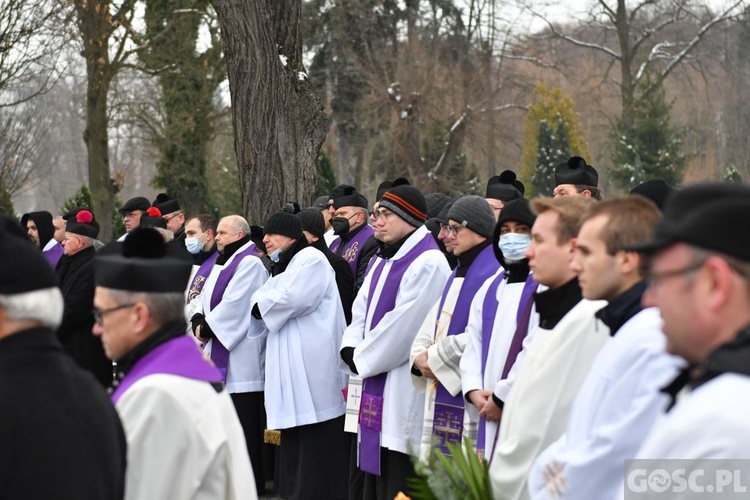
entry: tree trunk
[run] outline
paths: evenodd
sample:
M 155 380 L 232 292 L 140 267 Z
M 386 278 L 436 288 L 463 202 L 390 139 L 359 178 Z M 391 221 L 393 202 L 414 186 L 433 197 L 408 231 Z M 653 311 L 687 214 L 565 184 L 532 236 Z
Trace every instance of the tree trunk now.
M 83 138 L 87 147 L 89 187 L 94 206 L 90 207 L 95 214 L 100 225 L 99 239 L 106 242 L 112 239 L 113 233 L 114 192 L 111 180 L 109 164 L 107 98 L 113 69 L 110 63 L 108 50 L 109 44 L 109 22 L 103 14 L 108 8 L 108 2 L 89 2 L 77 1 L 76 5 L 79 29 L 82 35 L 87 72 L 86 125 Z
M 293 200 L 304 206 L 310 204 L 315 191 L 316 179 L 315 161 L 329 126 L 329 121 L 309 81 L 303 71 L 299 25 L 302 0 L 263 0 L 249 1 L 211 0 L 219 19 L 230 88 L 235 141 L 244 214 L 253 223 L 263 223 L 270 214 L 279 210 L 285 202 Z
M 635 86 L 632 67 L 633 59 L 633 55 L 631 47 L 630 32 L 631 28 L 628 18 L 628 11 L 624 0 L 617 0 L 616 23 L 616 27 L 620 52 L 621 85 L 621 123 L 625 128 L 632 127 L 634 119 L 633 112 Z

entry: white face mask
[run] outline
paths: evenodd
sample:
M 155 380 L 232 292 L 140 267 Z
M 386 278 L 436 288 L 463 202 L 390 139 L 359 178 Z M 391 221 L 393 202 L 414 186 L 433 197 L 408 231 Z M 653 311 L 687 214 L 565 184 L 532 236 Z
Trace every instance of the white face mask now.
M 498 247 L 502 252 L 505 259 L 511 261 L 517 261 L 523 259 L 526 250 L 530 243 L 530 234 L 512 233 L 506 233 L 508 234 L 501 235 L 498 242 Z
M 283 245 L 290 239 L 286 238 L 283 243 L 270 254 L 269 253 L 269 258 L 275 263 L 279 263 L 281 253 L 286 249 L 282 249 Z

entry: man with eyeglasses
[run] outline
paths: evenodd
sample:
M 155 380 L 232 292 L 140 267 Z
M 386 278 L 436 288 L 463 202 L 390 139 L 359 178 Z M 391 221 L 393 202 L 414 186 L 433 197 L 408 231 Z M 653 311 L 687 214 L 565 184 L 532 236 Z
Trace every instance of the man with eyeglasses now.
M 64 253 L 56 269 L 56 275 L 65 303 L 63 318 L 57 333 L 66 350 L 80 366 L 90 371 L 105 388 L 112 382 L 112 362 L 106 358 L 101 342 L 91 334 L 94 321 L 92 312 L 94 293 L 94 258 L 96 254 L 93 242 L 99 231 L 99 225 L 89 210 L 81 210 L 66 220 L 66 230 L 63 243 Z
M 146 197 L 135 197 L 130 199 L 122 206 L 118 210 L 122 216 L 125 227 L 126 233 L 119 237 L 117 241 L 122 243 L 127 237 L 127 235 L 135 229 L 139 227 L 141 217 L 152 205 Z
M 500 175 L 496 175 L 490 178 L 487 184 L 485 198 L 492 209 L 494 214 L 495 220 L 497 220 L 505 203 L 514 200 L 523 198 L 525 190 L 523 183 L 517 179 L 515 172 L 508 170 L 504 170 Z
M 177 250 L 165 243 L 159 233 L 149 227 L 133 230 L 123 244 L 111 243 L 95 257 L 95 324 L 92 332 L 100 338 L 108 358 L 117 361 L 118 373 L 109 392 L 122 421 L 127 439 L 126 499 L 141 500 L 205 498 L 215 499 L 238 498 L 257 498 L 253 474 L 239 421 L 220 371 L 205 360 L 194 340 L 185 334 L 186 326 L 183 315 L 184 291 L 189 277 L 191 264 L 173 253 Z
M 406 491 L 406 479 L 415 475 L 409 454 L 409 446 L 415 446 L 420 442 L 424 408 L 424 395 L 416 391 L 411 380 L 409 357 L 411 345 L 425 317 L 440 295 L 450 272 L 446 261 L 424 223 L 426 216 L 426 202 L 423 194 L 413 185 L 400 185 L 385 192 L 378 208 L 375 223 L 384 246 L 368 273 L 353 306 L 352 323 L 345 331 L 341 348 L 342 368 L 351 375 L 358 375 L 364 379 L 359 407 L 359 445 L 358 468 L 370 475 L 365 477 L 365 490 L 370 492 L 373 482 L 379 499 L 392 498 L 400 491 Z
M 185 216 L 177 200 L 164 193 L 160 193 L 151 205 L 158 208 L 167 224 L 167 229 L 173 232 L 175 241 L 184 242 L 185 238 Z
M 573 404 L 565 433 L 551 445 L 536 459 L 529 475 L 529 493 L 533 499 L 563 498 L 568 499 L 595 498 L 613 498 L 618 491 L 625 459 L 632 458 L 638 450 L 657 418 L 665 409 L 668 399 L 661 391 L 680 371 L 680 359 L 667 354 L 658 310 L 653 307 L 642 308 L 641 300 L 646 287 L 644 263 L 638 253 L 626 250 L 628 246 L 650 237 L 661 213 L 652 202 L 640 196 L 627 196 L 605 200 L 592 207 L 578 234 L 571 269 L 577 273 L 584 297 L 593 300 L 606 300 L 609 304 L 595 315 L 609 327 L 611 337 L 598 354 Z
M 584 299 L 576 274 L 570 268 L 577 235 L 586 212 L 594 202 L 586 197 L 541 198 L 531 199 L 531 206 L 537 216 L 531 231 L 531 241 L 525 252 L 534 281 L 546 286 L 546 290 L 534 293 L 534 301 L 540 322 L 531 334 L 534 338 L 528 345 L 502 410 L 499 433 L 490 464 L 490 475 L 496 499 L 528 499 L 527 480 L 529 470 L 535 458 L 564 432 L 572 403 L 595 357 L 608 337 L 608 328 L 593 315 L 606 303 Z
M 750 400 L 747 396 L 750 392 L 750 224 L 750 187 L 744 184 L 707 183 L 688 186 L 676 192 L 666 203 L 664 218 L 657 226 L 653 239 L 631 247 L 649 256 L 649 287 L 643 298 L 644 305 L 659 307 L 668 351 L 685 359 L 691 367 L 668 388 L 673 397 L 686 385 L 689 390 L 654 428 L 636 458 L 661 459 L 675 458 L 686 459 L 747 459 L 750 446 Z
M 51 268 L 14 221 L 0 214 L 0 405 L 0 495 L 5 500 L 68 498 L 87 500 L 123 498 L 125 485 L 126 445 L 122 426 L 115 411 L 101 386 L 65 352 L 54 332 L 63 319 L 64 301 Z
M 448 212 L 448 239 L 458 260 L 458 265 L 451 275 L 440 298 L 427 315 L 412 345 L 410 357 L 414 385 L 425 394 L 424 421 L 420 452 L 420 459 L 428 462 L 433 448 L 437 447 L 450 456 L 449 444 L 460 444 L 464 434 L 475 440 L 476 426 L 468 419 L 464 419 L 464 400 L 462 392 L 460 364 L 467 340 L 466 327 L 473 298 L 486 280 L 496 273 L 499 267 L 491 242 L 495 224 L 494 214 L 486 200 L 479 196 L 471 195 L 457 199 Z
M 331 216 L 330 223 L 337 237 L 332 242 L 329 247 L 331 251 L 345 259 L 350 265 L 354 279 L 355 293 L 362 283 L 369 260 L 378 248 L 377 240 L 373 239 L 373 228 L 368 225 L 367 199 L 352 186 L 346 185 L 339 185 L 332 190 L 329 198 L 330 202 L 329 209 Z

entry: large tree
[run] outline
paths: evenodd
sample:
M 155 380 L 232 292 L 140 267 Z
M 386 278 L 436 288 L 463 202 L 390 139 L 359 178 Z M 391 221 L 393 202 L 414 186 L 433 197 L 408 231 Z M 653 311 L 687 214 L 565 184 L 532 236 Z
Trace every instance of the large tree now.
M 84 139 L 87 151 L 89 187 L 93 201 L 93 211 L 99 216 L 100 230 L 100 238 L 104 241 L 111 240 L 113 233 L 112 220 L 102 215 L 112 213 L 114 209 L 114 183 L 110 171 L 108 98 L 111 85 L 116 75 L 138 48 L 131 45 L 130 38 L 133 32 L 131 23 L 135 14 L 131 0 L 74 0 L 73 2 L 82 48 L 81 52 L 85 60 L 87 77 Z
M 308 78 L 303 64 L 300 30 L 301 0 L 265 0 L 249 1 L 211 0 L 218 15 L 230 89 L 235 142 L 244 213 L 251 221 L 262 222 L 270 214 L 280 209 L 284 202 L 294 200 L 305 206 L 312 201 L 316 185 L 315 166 L 318 152 L 328 130 L 329 121 Z
M 217 113 L 213 98 L 224 76 L 224 65 L 218 33 L 210 31 L 212 43 L 203 51 L 198 46 L 200 27 L 213 27 L 208 12 L 209 0 L 147 0 L 145 13 L 146 29 L 142 42 L 145 48 L 140 53 L 140 60 L 144 62 L 146 72 L 157 77 L 161 90 L 159 119 L 151 121 L 147 126 L 160 153 L 154 185 L 163 188 L 172 196 L 176 198 L 188 213 L 197 214 L 206 210 L 208 199 L 206 168 L 209 144 L 213 138 Z

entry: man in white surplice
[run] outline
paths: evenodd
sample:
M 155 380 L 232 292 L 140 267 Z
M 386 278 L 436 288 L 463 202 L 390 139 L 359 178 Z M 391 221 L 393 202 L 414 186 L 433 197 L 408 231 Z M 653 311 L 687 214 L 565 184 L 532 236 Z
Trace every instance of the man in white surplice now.
M 608 329 L 595 318 L 594 314 L 606 304 L 602 301 L 591 301 L 583 299 L 576 275 L 569 267 L 575 247 L 575 239 L 586 211 L 595 202 L 589 198 L 579 197 L 537 198 L 530 202 L 537 217 L 532 228 L 531 241 L 526 253 L 534 280 L 549 287 L 546 291 L 536 293 L 534 299 L 540 322 L 522 360 L 503 410 L 498 440 L 490 464 L 490 473 L 495 499 L 528 499 L 526 482 L 529 469 L 537 455 L 564 432 L 571 405 L 597 353 L 608 336 Z
M 270 216 L 265 225 L 263 242 L 272 261 L 273 277 L 252 295 L 249 304 L 253 315 L 264 323 L 268 330 L 268 341 L 266 350 L 265 387 L 267 420 L 269 429 L 281 430 L 280 479 L 285 486 L 284 495 L 288 499 L 308 498 L 345 499 L 347 494 L 349 443 L 343 432 L 345 405 L 343 393 L 347 378 L 338 368 L 338 350 L 346 323 L 333 269 L 323 253 L 307 244 L 299 217 L 287 212 L 280 212 Z
M 201 292 L 197 309 L 191 320 L 193 334 L 206 345 L 205 352 L 225 375 L 226 385 L 236 409 L 243 428 L 259 494 L 265 492 L 265 482 L 263 478 L 263 435 L 265 428 L 264 395 L 264 371 L 266 336 L 265 326 L 249 314 L 249 297 L 268 279 L 268 274 L 255 250 L 255 246 L 250 239 L 250 227 L 243 217 L 231 215 L 221 219 L 217 227 L 216 245 L 219 255 Z
M 476 448 L 479 456 L 491 456 L 503 406 L 515 372 L 512 367 L 520 363 L 521 355 L 512 345 L 516 335 L 524 336 L 523 343 L 532 341 L 529 332 L 540 321 L 532 306 L 528 313 L 528 326 L 525 331 L 518 331 L 518 308 L 529 277 L 528 259 L 524 255 L 530 241 L 530 233 L 535 217 L 530 208 L 528 200 L 522 198 L 507 202 L 502 208 L 493 239 L 495 253 L 502 267 L 496 275 L 487 280 L 479 290 L 472 304 L 467 327 L 467 344 L 460 363 L 462 390 L 468 402 L 467 414 L 479 427 Z M 485 307 L 494 309 L 494 313 L 485 311 Z M 511 367 L 503 378 L 506 365 Z M 494 289 L 494 297 L 486 296 Z M 492 321 L 484 319 L 493 315 Z
M 495 224 L 494 214 L 489 204 L 481 197 L 472 195 L 459 198 L 451 207 L 448 214 L 448 238 L 459 263 L 440 298 L 427 315 L 411 348 L 412 380 L 418 391 L 425 392 L 424 422 L 420 450 L 420 459 L 427 461 L 434 446 L 444 440 L 460 444 L 462 434 L 475 439 L 476 428 L 469 425 L 469 419 L 463 418 L 461 426 L 456 424 L 461 418 L 453 418 L 455 424 L 439 426 L 454 428 L 442 431 L 435 427 L 435 419 L 445 414 L 441 410 L 441 404 L 449 393 L 460 406 L 464 406 L 461 385 L 460 361 L 467 341 L 466 324 L 472 299 L 485 280 L 497 272 L 499 265 L 490 243 Z M 439 393 L 439 398 L 436 412 L 436 398 Z M 445 418 L 439 418 L 441 424 Z
M 626 246 L 651 237 L 660 212 L 652 202 L 639 196 L 611 198 L 595 205 L 578 233 L 572 269 L 578 273 L 584 298 L 608 300 L 608 305 L 596 314 L 610 328 L 611 336 L 597 356 L 572 408 L 566 432 L 537 458 L 529 475 L 529 493 L 533 499 L 563 498 L 567 499 L 612 498 L 620 487 L 624 460 L 634 456 L 659 415 L 664 411 L 668 398 L 660 389 L 668 385 L 678 374 L 680 362 L 676 357 L 667 354 L 658 309 L 641 307 L 641 298 L 646 288 L 643 263 L 636 252 L 624 250 Z
M 424 406 L 423 395 L 416 392 L 411 381 L 409 358 L 410 347 L 426 315 L 441 293 L 450 272 L 445 258 L 424 224 L 426 217 L 426 202 L 422 193 L 411 185 L 399 185 L 385 192 L 376 213 L 375 231 L 386 246 L 378 255 L 369 271 L 353 305 L 352 322 L 346 330 L 341 347 L 341 368 L 352 374 L 358 374 L 364 379 L 363 394 L 367 391 L 368 378 L 376 378 L 382 374 L 387 376 L 382 394 L 382 430 L 378 446 L 368 457 L 381 466 L 380 475 L 367 475 L 366 483 L 375 482 L 380 498 L 393 498 L 399 491 L 406 490 L 406 478 L 414 475 L 413 468 L 408 454 L 410 446 L 415 450 L 420 441 Z M 360 453 L 359 469 L 367 471 L 370 467 L 362 462 L 365 453 Z M 360 424 L 360 452 L 364 451 L 361 440 L 363 430 Z M 379 320 L 374 325 L 373 318 L 376 314 Z

